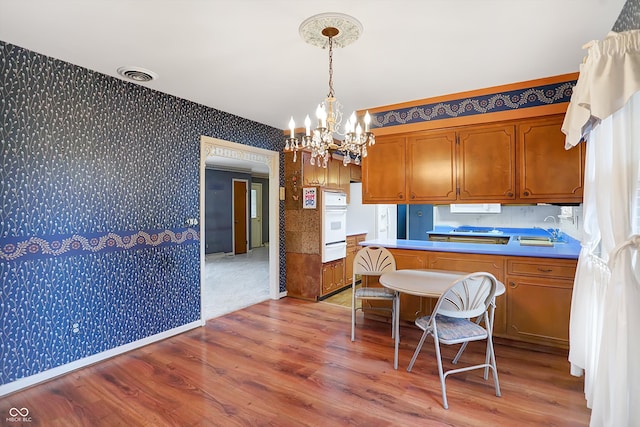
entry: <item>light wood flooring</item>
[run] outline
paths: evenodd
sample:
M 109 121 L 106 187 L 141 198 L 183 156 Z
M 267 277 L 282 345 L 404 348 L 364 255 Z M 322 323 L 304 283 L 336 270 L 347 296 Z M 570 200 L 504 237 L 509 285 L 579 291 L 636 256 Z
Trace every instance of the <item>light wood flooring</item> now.
M 455 375 L 447 379 L 449 410 L 443 409 L 432 341 L 428 340 L 411 373 L 405 370 L 421 334 L 413 325 L 402 324 L 399 370 L 393 370 L 393 345 L 388 324 L 360 318 L 355 342 L 350 342 L 350 310 L 345 307 L 286 298 L 266 301 L 208 321 L 205 326 L 122 355 L 3 398 L 0 407 L 3 422 L 10 408 L 28 408 L 31 422 L 12 425 L 51 426 L 441 426 L 587 426 L 590 413 L 584 401 L 582 378 L 570 377 L 566 355 L 541 353 L 497 345 L 496 352 L 502 397 L 495 397 L 492 381 L 483 381 L 481 369 Z M 475 363 L 485 357 L 482 343 L 471 343 L 458 364 Z M 443 355 L 449 362 L 457 349 L 444 346 Z

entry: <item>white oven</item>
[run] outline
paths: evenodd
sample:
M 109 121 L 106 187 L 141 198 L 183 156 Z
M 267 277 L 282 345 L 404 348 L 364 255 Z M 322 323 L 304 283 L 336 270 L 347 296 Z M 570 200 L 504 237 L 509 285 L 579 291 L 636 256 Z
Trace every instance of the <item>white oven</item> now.
M 346 257 L 346 223 L 347 209 L 346 194 L 342 192 L 338 192 L 322 190 L 322 240 L 321 244 L 322 258 L 322 262 L 326 262 Z

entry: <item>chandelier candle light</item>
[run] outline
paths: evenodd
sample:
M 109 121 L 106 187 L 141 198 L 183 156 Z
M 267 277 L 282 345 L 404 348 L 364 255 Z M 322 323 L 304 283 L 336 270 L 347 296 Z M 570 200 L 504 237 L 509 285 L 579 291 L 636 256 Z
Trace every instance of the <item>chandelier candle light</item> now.
M 343 163 L 346 167 L 352 161 L 358 166 L 362 158 L 367 156 L 367 145 L 375 145 L 375 136 L 370 130 L 371 117 L 367 111 L 364 117 L 364 128 L 357 122 L 355 110 L 341 129 L 342 107 L 335 97 L 333 86 L 333 49 L 334 43 L 339 47 L 343 47 L 357 40 L 363 29 L 359 21 L 348 15 L 333 13 L 326 13 L 310 17 L 301 24 L 299 30 L 301 36 L 308 43 L 324 48 L 328 46 L 329 52 L 329 92 L 326 98 L 316 109 L 317 127 L 312 130 L 309 114 L 305 119 L 305 135 L 298 138 L 295 134 L 295 123 L 292 116 L 289 123 L 290 137 L 285 140 L 285 151 L 293 151 L 295 163 L 299 149 L 311 151 L 310 163 L 326 168 L 330 157 L 333 152 L 340 152 L 343 156 Z

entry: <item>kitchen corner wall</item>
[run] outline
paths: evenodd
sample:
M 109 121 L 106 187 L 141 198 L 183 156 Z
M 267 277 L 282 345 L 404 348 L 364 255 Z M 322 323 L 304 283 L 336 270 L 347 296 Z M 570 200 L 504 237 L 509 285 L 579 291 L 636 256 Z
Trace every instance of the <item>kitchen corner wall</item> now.
M 44 56 L 0 41 L 0 142 L 0 199 L 0 278 L 3 287 L 0 296 L 0 384 L 3 385 L 198 321 L 200 317 L 200 228 L 187 226 L 187 218 L 199 218 L 200 136 L 204 135 L 280 152 L 283 131 Z M 280 205 L 281 253 L 284 253 L 284 208 Z M 285 273 L 281 262 L 280 289 L 284 291 Z
M 582 205 L 571 207 L 572 215 L 567 218 L 559 218 L 562 212 L 561 206 L 545 205 L 518 205 L 514 206 L 506 205 L 501 205 L 501 213 L 488 214 L 451 213 L 448 205 L 434 206 L 434 225 L 459 226 L 464 225 L 515 228 L 526 228 L 537 227 L 549 228 L 553 226 L 552 221 L 543 222 L 547 216 L 554 216 L 558 221 L 558 226 L 562 231 L 570 236 L 580 240 L 581 236 Z

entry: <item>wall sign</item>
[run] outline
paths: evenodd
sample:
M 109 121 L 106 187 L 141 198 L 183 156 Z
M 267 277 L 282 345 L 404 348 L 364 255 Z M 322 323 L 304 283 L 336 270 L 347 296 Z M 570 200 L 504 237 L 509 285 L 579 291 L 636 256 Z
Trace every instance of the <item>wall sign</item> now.
M 315 187 L 308 187 L 303 189 L 303 209 L 316 209 L 317 201 L 317 192 Z

